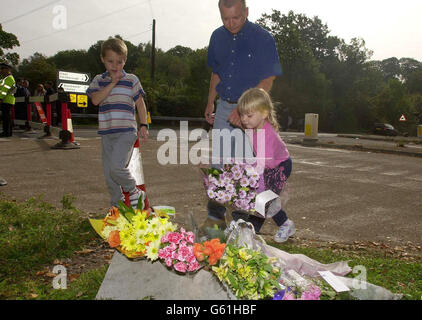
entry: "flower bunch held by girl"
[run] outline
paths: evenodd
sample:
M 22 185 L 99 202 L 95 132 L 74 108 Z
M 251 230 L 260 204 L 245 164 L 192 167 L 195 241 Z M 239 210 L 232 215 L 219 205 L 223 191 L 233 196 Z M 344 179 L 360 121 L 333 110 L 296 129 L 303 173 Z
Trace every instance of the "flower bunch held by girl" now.
M 259 186 L 257 190 L 258 195 L 262 191 L 270 190 L 279 195 L 284 187 L 287 179 L 290 175 L 292 167 L 292 162 L 288 151 L 286 145 L 279 135 L 279 127 L 274 107 L 269 95 L 265 90 L 258 88 L 252 88 L 243 93 L 238 102 L 238 110 L 241 117 L 242 126 L 246 131 L 253 145 L 254 152 L 257 159 L 257 167 L 260 174 Z M 284 242 L 295 233 L 294 223 L 289 219 L 283 209 L 281 209 L 272 217 L 279 229 L 274 238 L 276 242 Z M 260 230 L 266 219 L 251 215 L 247 216 L 237 212 L 232 213 L 234 221 L 241 218 L 250 222 L 253 224 L 256 232 Z

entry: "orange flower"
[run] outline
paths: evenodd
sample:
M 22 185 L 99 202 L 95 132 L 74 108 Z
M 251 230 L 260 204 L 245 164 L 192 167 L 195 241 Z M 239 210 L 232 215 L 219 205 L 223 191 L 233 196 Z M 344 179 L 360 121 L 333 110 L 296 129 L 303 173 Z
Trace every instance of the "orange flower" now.
M 117 220 L 120 216 L 120 213 L 118 209 L 119 208 L 117 208 L 113 206 L 109 211 L 110 214 L 111 215 L 106 218 L 113 220 Z
M 216 264 L 218 260 L 219 259 L 216 259 L 214 255 L 211 255 L 208 260 L 209 261 L 209 265 L 211 265 L 211 266 Z
M 203 261 L 205 258 L 205 256 L 203 252 L 203 246 L 199 243 L 195 243 L 194 246 L 194 254 L 197 260 L 199 261 Z
M 206 246 L 203 251 L 203 252 L 206 256 L 210 256 L 213 252 L 213 248 L 208 246 Z
M 110 233 L 108 240 L 110 247 L 117 247 L 121 244 L 119 231 L 116 230 L 111 232 Z

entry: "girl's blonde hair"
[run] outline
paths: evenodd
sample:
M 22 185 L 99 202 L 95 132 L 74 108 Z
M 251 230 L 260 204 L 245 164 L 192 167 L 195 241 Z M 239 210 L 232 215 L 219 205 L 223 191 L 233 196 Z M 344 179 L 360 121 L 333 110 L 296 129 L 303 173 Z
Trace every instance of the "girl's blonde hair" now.
M 239 99 L 237 104 L 238 110 L 241 115 L 253 112 L 261 112 L 261 114 L 268 114 L 268 121 L 277 132 L 279 131 L 279 126 L 275 109 L 270 97 L 268 93 L 264 89 L 260 88 L 251 88 L 244 92 Z

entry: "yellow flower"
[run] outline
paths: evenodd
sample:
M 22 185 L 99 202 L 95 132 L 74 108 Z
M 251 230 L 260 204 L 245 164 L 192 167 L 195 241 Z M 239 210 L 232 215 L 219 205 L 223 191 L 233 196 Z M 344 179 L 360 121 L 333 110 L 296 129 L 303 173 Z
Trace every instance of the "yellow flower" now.
M 137 242 L 135 237 L 132 235 L 126 240 L 121 242 L 122 248 L 128 251 L 136 251 Z
M 249 251 L 245 248 L 241 248 L 239 251 L 239 256 L 240 256 L 242 260 L 246 261 L 250 259 L 251 257 L 252 259 L 252 255 L 247 252 Z
M 218 267 L 214 266 L 212 268 L 213 272 L 215 272 L 215 273 L 219 279 L 221 282 L 222 280 L 222 279 L 226 277 L 227 273 L 227 269 L 223 266 Z
M 234 259 L 231 257 L 227 257 L 227 264 L 230 268 L 234 269 Z
M 151 242 L 146 249 L 146 257 L 152 261 L 154 261 L 158 259 L 158 251 L 160 247 L 160 242 L 157 241 Z

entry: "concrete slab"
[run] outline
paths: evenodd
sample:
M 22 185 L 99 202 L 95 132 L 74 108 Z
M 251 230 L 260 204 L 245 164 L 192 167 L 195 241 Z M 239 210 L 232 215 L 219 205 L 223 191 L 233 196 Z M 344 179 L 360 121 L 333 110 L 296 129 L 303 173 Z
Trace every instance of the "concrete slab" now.
M 215 276 L 209 271 L 201 270 L 194 274 L 184 275 L 180 275 L 170 270 L 159 261 L 152 263 L 147 260 L 132 261 L 116 251 L 96 297 L 97 300 L 140 300 L 144 299 L 167 300 L 235 300 L 236 298 L 232 293 L 227 291 Z

